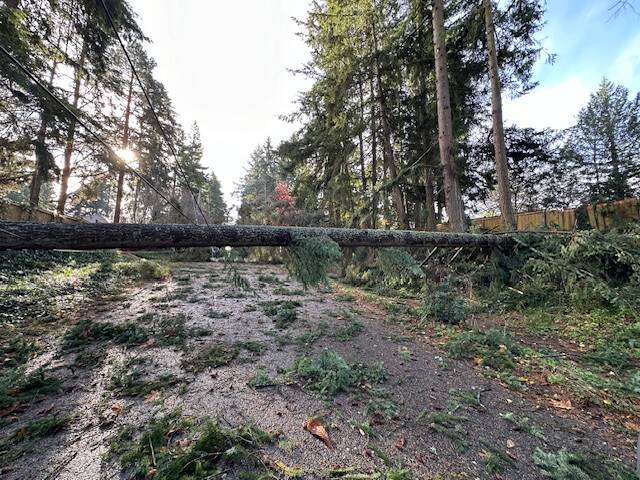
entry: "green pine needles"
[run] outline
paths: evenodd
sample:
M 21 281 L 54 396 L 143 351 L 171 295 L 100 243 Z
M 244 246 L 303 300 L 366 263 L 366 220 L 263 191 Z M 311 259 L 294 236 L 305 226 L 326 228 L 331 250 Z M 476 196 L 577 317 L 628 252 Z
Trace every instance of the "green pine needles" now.
M 318 237 L 303 238 L 295 240 L 288 249 L 289 254 L 287 263 L 287 267 L 290 273 L 297 279 L 302 282 L 305 289 L 309 286 L 314 286 L 328 283 L 327 271 L 339 261 L 342 255 L 340 248 L 336 242 L 326 236 Z

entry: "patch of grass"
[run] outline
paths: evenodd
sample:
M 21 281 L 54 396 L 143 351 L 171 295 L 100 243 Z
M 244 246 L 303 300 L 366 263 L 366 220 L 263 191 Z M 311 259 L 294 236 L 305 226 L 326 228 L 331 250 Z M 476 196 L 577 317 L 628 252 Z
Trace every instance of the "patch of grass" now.
M 547 453 L 537 447 L 533 455 L 534 462 L 540 469 L 544 477 L 554 480 L 637 480 L 635 473 L 620 461 L 610 458 L 606 458 L 594 453 L 576 453 L 563 449 L 555 453 Z
M 344 342 L 348 341 L 352 339 L 364 331 L 364 324 L 357 320 L 352 320 L 346 325 L 344 325 L 337 328 L 333 336 L 337 339 Z
M 206 419 L 197 423 L 189 419 L 184 419 L 175 413 L 151 421 L 144 429 L 140 435 L 135 436 L 132 428 L 122 430 L 111 442 L 111 453 L 119 458 L 123 469 L 129 472 L 130 478 L 141 479 L 149 478 L 149 471 L 154 470 L 153 479 L 158 480 L 171 480 L 179 478 L 202 480 L 231 474 L 234 478 L 268 478 L 269 471 L 261 460 L 259 450 L 261 446 L 272 443 L 276 436 L 251 425 L 232 428 L 222 427 L 217 421 Z
M 146 261 L 134 259 L 117 252 L 57 252 L 26 251 L 22 252 L 0 252 L 0 325 L 10 325 L 19 333 L 27 330 L 31 333 L 40 333 L 44 323 L 70 318 L 80 305 L 88 301 L 115 299 L 123 291 L 124 287 L 138 280 L 156 276 L 164 276 L 165 272 L 160 275 L 155 275 L 155 264 L 147 265 Z M 9 338 L 1 338 L 0 348 L 6 348 Z
M 16 404 L 32 401 L 44 395 L 59 393 L 62 389 L 60 380 L 54 377 L 48 376 L 48 371 L 42 368 L 36 370 L 26 375 L 23 367 L 19 367 L 14 369 L 8 369 L 0 374 L 0 409 L 4 409 Z
M 387 378 L 382 366 L 371 367 L 361 364 L 349 364 L 338 354 L 330 350 L 324 350 L 317 358 L 302 356 L 297 359 L 291 373 L 299 379 L 304 381 L 306 387 L 328 398 L 334 397 L 338 394 L 348 392 L 366 383 L 371 384 L 381 383 Z
M 183 365 L 186 370 L 194 372 L 200 372 L 209 368 L 218 368 L 229 364 L 239 355 L 239 347 L 235 344 L 220 342 L 208 346 L 193 355 L 189 358 L 183 361 Z
M 89 344 L 110 341 L 118 344 L 129 345 L 138 345 L 144 343 L 148 338 L 148 332 L 141 327 L 133 323 L 123 323 L 117 324 L 105 322 L 96 322 L 92 320 L 82 320 L 69 329 L 63 337 L 62 351 L 66 353 L 71 352 L 78 352 L 85 349 Z

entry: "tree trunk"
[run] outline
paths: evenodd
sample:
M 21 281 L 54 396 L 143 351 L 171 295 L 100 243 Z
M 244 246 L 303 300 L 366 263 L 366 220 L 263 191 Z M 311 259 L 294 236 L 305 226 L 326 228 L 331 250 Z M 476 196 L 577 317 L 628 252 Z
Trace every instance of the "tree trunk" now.
M 57 212 L 60 216 L 64 214 L 68 193 L 68 187 L 70 176 L 72 171 L 71 164 L 71 158 L 73 151 L 76 126 L 76 121 L 71 118 L 67 134 L 64 152 L 64 160 L 61 178 L 61 186 L 57 206 Z M 82 68 L 83 70 L 86 54 L 86 43 L 83 42 L 79 59 L 74 71 L 74 88 L 72 102 L 73 110 L 77 109 L 79 101 L 82 76 Z
M 377 190 L 377 148 L 376 120 L 375 99 L 375 91 L 373 81 L 373 73 L 372 71 L 369 79 L 370 99 L 370 119 L 371 141 L 371 163 L 372 167 L 371 188 L 371 212 L 372 220 L 371 225 L 374 230 L 377 226 L 377 221 L 379 198 Z
M 123 138 L 123 149 L 127 149 L 129 141 L 129 122 L 131 110 L 131 106 L 133 83 L 134 76 L 132 72 L 130 80 L 124 119 Z M 120 223 L 122 198 L 123 196 L 123 189 L 125 172 L 125 168 L 124 166 L 118 170 L 118 176 L 116 198 L 114 213 L 114 223 Z
M 425 210 L 426 218 L 425 229 L 429 231 L 435 231 L 437 227 L 437 223 L 435 207 L 433 173 L 433 168 L 430 160 L 429 159 L 429 155 L 425 155 L 425 193 L 426 197 L 425 204 Z
M 487 41 L 487 47 L 491 92 L 492 116 L 496 171 L 502 226 L 507 231 L 513 231 L 517 229 L 517 225 L 511 195 L 508 172 L 502 110 L 501 87 L 498 66 L 493 15 L 491 0 L 484 0 L 484 7 Z
M 30 184 L 30 196 L 29 201 L 31 206 L 38 206 L 39 202 L 42 185 L 44 181 L 49 168 L 49 162 L 47 157 L 46 138 L 46 132 L 50 118 L 50 113 L 44 110 L 41 113 L 41 121 L 36 138 L 35 146 L 36 154 L 36 163 Z M 51 66 L 50 75 L 47 88 L 51 88 L 54 80 L 58 62 L 54 61 Z
M 433 29 L 436 75 L 437 104 L 438 116 L 440 159 L 443 169 L 445 201 L 450 230 L 456 232 L 462 232 L 466 230 L 466 225 L 464 215 L 464 207 L 453 152 L 453 133 L 448 74 L 444 25 L 443 0 L 433 0 Z
M 372 34 L 373 35 L 375 62 L 374 62 L 378 93 L 378 103 L 380 110 L 380 118 L 382 130 L 383 157 L 386 169 L 390 177 L 392 184 L 391 195 L 398 222 L 401 228 L 408 229 L 408 220 L 403 199 L 402 192 L 397 182 L 397 170 L 395 162 L 393 148 L 391 142 L 391 131 L 389 123 L 389 114 L 386 102 L 386 96 L 383 87 L 380 68 L 379 55 L 375 30 L 374 28 Z
M 214 246 L 288 246 L 303 238 L 327 236 L 342 246 L 351 247 L 371 246 L 376 247 L 416 247 L 433 246 L 456 247 L 510 247 L 513 241 L 509 235 L 428 232 L 393 230 L 369 230 L 333 228 L 217 225 L 162 224 L 79 224 L 12 222 L 2 222 L 0 232 L 0 250 L 13 249 L 79 249 L 83 250 L 120 248 L 135 249 Z
M 359 90 L 360 114 L 361 128 L 359 128 L 358 136 L 359 146 L 359 154 L 360 168 L 362 187 L 362 194 L 365 199 L 367 195 L 367 184 L 365 163 L 364 142 L 363 136 L 364 118 L 364 96 L 363 91 L 362 80 L 360 79 L 358 84 Z

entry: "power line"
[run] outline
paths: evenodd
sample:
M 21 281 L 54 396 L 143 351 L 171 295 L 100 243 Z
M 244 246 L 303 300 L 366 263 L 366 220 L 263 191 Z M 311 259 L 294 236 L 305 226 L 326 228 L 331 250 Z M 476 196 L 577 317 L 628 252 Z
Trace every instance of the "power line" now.
M 132 60 L 122 40 L 104 0 L 100 0 L 102 6 L 106 14 L 109 23 L 126 57 L 134 75 L 145 97 L 151 111 L 157 123 L 161 133 L 170 149 L 174 157 L 175 162 L 192 196 L 193 200 L 197 207 L 206 224 L 209 225 L 208 221 L 198 201 L 187 177 L 179 161 L 173 145 L 166 133 L 154 108 L 150 98 L 139 76 Z
M 52 99 L 57 104 L 70 115 L 96 140 L 107 149 L 110 154 L 122 162 L 126 170 L 130 171 L 139 178 L 146 184 L 156 193 L 169 205 L 190 222 L 193 221 L 183 213 L 179 207 L 178 207 L 166 197 L 147 179 L 135 169 L 127 165 L 121 157 L 100 137 L 74 112 L 42 83 L 34 74 L 17 59 L 1 44 L 0 49 L 9 59 L 13 63 Z

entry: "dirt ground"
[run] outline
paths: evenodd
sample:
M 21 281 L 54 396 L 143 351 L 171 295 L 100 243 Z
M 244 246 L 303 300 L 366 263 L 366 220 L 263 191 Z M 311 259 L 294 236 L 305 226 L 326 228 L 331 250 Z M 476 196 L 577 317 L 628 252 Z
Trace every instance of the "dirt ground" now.
M 264 447 L 265 458 L 302 471 L 300 478 L 330 478 L 337 467 L 365 473 L 384 470 L 385 463 L 409 469 L 415 479 L 537 479 L 543 476 L 532 460 L 533 450 L 586 449 L 630 460 L 632 452 L 611 443 L 610 435 L 570 414 L 541 405 L 481 375 L 472 363 L 449 359 L 426 334 L 410 333 L 396 323 L 394 316 L 371 304 L 327 290 L 302 290 L 280 266 L 240 265 L 239 272 L 255 290 L 248 292 L 226 280 L 220 263 L 182 263 L 175 269 L 171 280 L 147 283 L 130 291 L 127 302 L 89 305 L 80 316 L 100 322 L 148 321 L 155 317 L 184 315 L 188 334 L 183 345 L 164 345 L 152 341 L 133 347 L 105 343 L 106 357 L 95 368 L 74 367 L 75 354 L 59 355 L 62 333 L 48 337 L 46 352 L 32 361 L 29 368 L 47 365 L 63 380 L 64 393 L 47 396 L 24 411 L 12 413 L 0 427 L 0 439 L 42 414 L 70 415 L 71 421 L 59 434 L 41 439 L 35 449 L 12 460 L 0 475 L 7 479 L 68 479 L 129 478 L 109 450 L 110 439 L 124 424 L 142 427 L 153 417 L 180 408 L 184 416 L 217 418 L 229 425 L 253 422 L 266 431 L 279 431 L 286 441 Z M 348 361 L 383 366 L 387 379 L 379 386 L 364 385 L 361 389 L 327 400 L 282 372 L 291 368 L 301 354 L 314 358 L 328 348 Z M 113 372 L 134 357 L 148 378 L 170 371 L 179 381 L 135 397 L 120 394 L 112 385 Z M 230 364 L 194 372 L 184 361 L 213 343 L 241 345 L 254 341 L 266 348 L 242 348 Z M 298 317 L 287 329 L 276 329 L 273 318 L 266 315 L 259 303 L 274 300 L 299 301 Z M 330 449 L 303 429 L 306 419 L 319 416 L 336 448 Z M 448 411 L 458 398 L 454 413 L 459 424 L 442 427 L 428 420 L 429 415 Z M 277 385 L 257 388 L 248 384 L 262 366 Z M 380 397 L 396 409 L 389 417 L 372 411 L 369 405 Z M 339 339 L 338 330 L 359 321 L 362 329 Z M 491 471 L 489 460 L 503 451 L 502 472 Z M 514 419 L 519 419 L 536 428 L 521 428 Z M 269 273 L 279 280 L 261 281 Z

